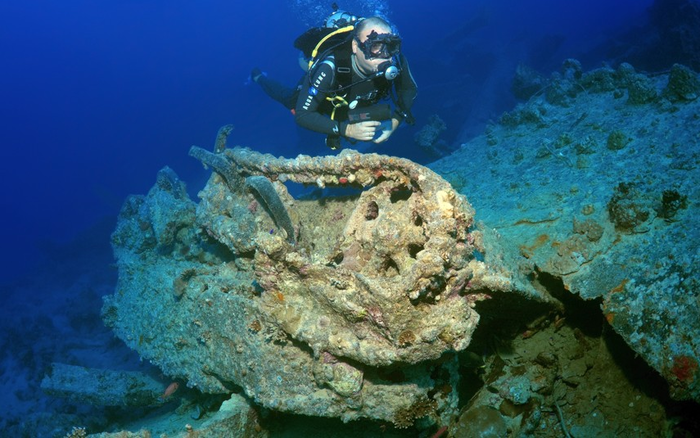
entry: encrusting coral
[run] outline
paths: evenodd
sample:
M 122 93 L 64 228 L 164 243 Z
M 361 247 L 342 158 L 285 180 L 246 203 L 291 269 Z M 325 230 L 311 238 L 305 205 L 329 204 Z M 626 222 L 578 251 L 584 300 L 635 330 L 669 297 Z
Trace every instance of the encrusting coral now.
M 435 173 L 406 159 L 347 151 L 333 157 L 278 158 L 239 148 L 223 150 L 219 139 L 214 153 L 193 146 L 190 154 L 216 170 L 201 193 L 198 206 L 182 195 L 180 183 L 154 187 L 147 196 L 127 200 L 112 240 L 119 267 L 119 293 L 106 298 L 103 312 L 106 323 L 143 357 L 158 365 L 164 372 L 206 392 L 228 392 L 232 384 L 240 387 L 255 401 L 271 409 L 349 420 L 362 417 L 407 422 L 404 412 L 419 404 L 434 407 L 435 415 L 453 416 L 457 403 L 456 391 L 437 396 L 432 387 L 457 384 L 456 358 L 442 357 L 467 348 L 479 320 L 473 304 L 494 292 L 513 292 L 521 283 L 497 263 L 486 263 L 490 256 L 473 222 L 474 211 L 468 201 Z M 285 183 L 347 188 L 342 196 L 292 198 Z M 197 212 L 186 225 L 179 218 L 148 214 L 165 199 L 179 199 L 183 210 Z M 176 241 L 165 247 L 149 237 L 149 230 L 171 224 Z M 402 380 L 387 380 L 382 368 L 401 364 Z

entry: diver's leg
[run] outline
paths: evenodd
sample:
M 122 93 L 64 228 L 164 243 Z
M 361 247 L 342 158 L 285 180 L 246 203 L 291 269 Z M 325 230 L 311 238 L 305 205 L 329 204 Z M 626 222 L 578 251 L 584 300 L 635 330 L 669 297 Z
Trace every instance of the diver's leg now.
M 256 71 L 254 70 L 251 76 L 254 82 L 258 83 L 266 94 L 283 105 L 290 110 L 295 108 L 298 94 L 298 88 L 290 88 L 270 78 L 265 74 L 258 71 L 256 76 Z

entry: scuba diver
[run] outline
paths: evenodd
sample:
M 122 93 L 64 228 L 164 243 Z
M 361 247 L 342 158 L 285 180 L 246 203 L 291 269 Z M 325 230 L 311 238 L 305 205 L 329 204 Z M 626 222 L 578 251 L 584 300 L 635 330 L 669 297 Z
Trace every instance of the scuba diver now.
M 390 24 L 379 16 L 361 19 L 336 9 L 322 28 L 312 28 L 295 41 L 295 46 L 302 51 L 308 70 L 295 89 L 290 89 L 269 78 L 257 68 L 252 71 L 251 79 L 260 85 L 267 94 L 291 110 L 298 125 L 326 135 L 326 145 L 333 149 L 341 147 L 341 137 L 353 143 L 359 141 L 371 141 L 381 143 L 387 140 L 402 122 L 414 124 L 410 110 L 417 92 L 417 86 L 410 72 L 406 58 L 400 51 L 401 38 L 393 32 Z M 393 105 L 381 102 L 392 101 Z

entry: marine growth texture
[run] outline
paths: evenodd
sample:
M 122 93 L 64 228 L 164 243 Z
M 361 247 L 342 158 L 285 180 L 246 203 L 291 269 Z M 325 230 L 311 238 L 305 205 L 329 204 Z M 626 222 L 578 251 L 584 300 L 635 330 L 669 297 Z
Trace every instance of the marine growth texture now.
M 402 428 L 426 414 L 455 415 L 457 393 L 433 390 L 457 382 L 457 352 L 466 349 L 479 320 L 473 304 L 494 291 L 511 292 L 521 284 L 483 248 L 484 234 L 473 225 L 474 212 L 468 201 L 433 171 L 404 159 L 346 151 L 337 156 L 282 159 L 238 148 L 213 153 L 194 146 L 190 153 L 215 171 L 202 191 L 198 205 L 189 199 L 183 185 L 169 168 L 162 170 L 148 196 L 131 196 L 124 205 L 112 241 L 119 270 L 118 290 L 104 301 L 103 318 L 121 339 L 168 374 L 206 393 L 227 393 L 240 388 L 258 403 L 272 409 L 308 415 L 339 417 L 346 421 L 362 417 L 393 421 Z M 283 182 L 337 188 L 339 195 L 292 197 Z

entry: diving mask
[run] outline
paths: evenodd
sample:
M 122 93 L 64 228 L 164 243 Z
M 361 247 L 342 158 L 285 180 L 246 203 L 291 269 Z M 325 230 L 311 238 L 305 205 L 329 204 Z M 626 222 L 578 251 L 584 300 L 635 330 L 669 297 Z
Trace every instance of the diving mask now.
M 356 36 L 355 39 L 363 53 L 367 59 L 376 59 L 374 58 L 388 59 L 399 53 L 401 44 L 401 38 L 398 36 L 390 33 L 378 34 L 374 29 L 368 36 L 366 40 L 362 43 Z

